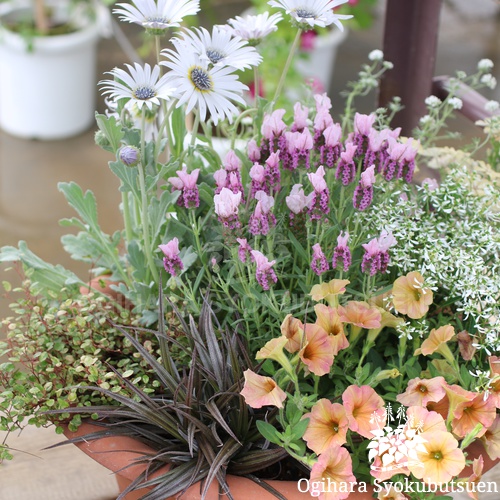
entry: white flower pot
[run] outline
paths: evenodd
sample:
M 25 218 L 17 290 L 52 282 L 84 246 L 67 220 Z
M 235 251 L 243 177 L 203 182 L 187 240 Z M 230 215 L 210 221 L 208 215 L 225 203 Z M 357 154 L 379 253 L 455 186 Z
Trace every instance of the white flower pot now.
M 297 59 L 295 65 L 296 69 L 303 75 L 306 80 L 311 79 L 318 80 L 326 92 L 329 89 L 334 69 L 337 52 L 339 47 L 343 42 L 347 36 L 347 28 L 343 32 L 335 28 L 324 35 L 316 37 L 314 47 L 311 52 L 308 52 L 309 57 L 306 59 Z
M 27 51 L 27 43 L 25 39 L 1 26 L 1 19 L 15 12 L 13 8 L 6 5 L 0 12 L 0 128 L 15 136 L 48 140 L 66 138 L 82 132 L 91 126 L 94 120 L 95 98 L 95 74 L 97 47 L 100 29 L 98 23 L 94 21 L 85 22 L 78 31 L 68 34 L 34 38 L 32 51 Z

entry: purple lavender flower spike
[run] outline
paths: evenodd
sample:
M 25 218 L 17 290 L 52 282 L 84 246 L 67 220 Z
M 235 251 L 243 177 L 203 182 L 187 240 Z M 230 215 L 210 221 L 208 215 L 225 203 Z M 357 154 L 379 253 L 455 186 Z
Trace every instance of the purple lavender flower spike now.
M 308 125 L 307 123 L 309 110 L 307 107 L 303 107 L 298 101 L 294 106 L 294 121 L 291 127 L 291 132 L 302 132 L 305 128 L 306 130 Z
M 336 179 L 340 179 L 343 186 L 346 186 L 353 182 L 356 176 L 356 166 L 354 162 L 354 158 L 357 148 L 355 144 L 349 141 L 345 142 L 345 151 L 340 154 L 340 159 L 338 162 L 336 171 L 335 175 Z
M 254 259 L 251 253 L 252 249 L 245 238 L 236 238 L 236 242 L 237 241 L 239 245 L 238 252 L 238 256 L 241 262 L 245 263 L 250 259 L 253 263 Z
M 362 172 L 359 184 L 356 187 L 353 196 L 353 206 L 357 209 L 361 211 L 365 210 L 371 205 L 373 198 L 373 186 L 375 182 L 375 165 L 371 165 L 368 169 Z
M 160 250 L 164 253 L 163 263 L 165 270 L 172 276 L 176 276 L 184 267 L 182 262 L 179 256 L 179 242 L 177 238 L 174 238 L 166 244 L 159 245 Z
M 319 242 L 312 246 L 313 254 L 311 264 L 311 269 L 319 276 L 320 276 L 329 269 L 329 265 L 327 260 L 321 248 Z
M 270 286 L 270 282 L 275 283 L 277 282 L 277 276 L 272 266 L 275 264 L 276 260 L 270 261 L 260 252 L 256 250 L 252 250 L 251 253 L 255 261 L 256 265 L 256 280 L 264 290 L 269 290 Z
M 231 230 L 241 227 L 241 224 L 238 217 L 239 210 L 239 206 L 241 202 L 242 195 L 241 192 L 234 193 L 229 189 L 224 187 L 219 194 L 214 196 L 214 206 L 215 212 L 218 216 L 220 222 L 227 228 Z
M 307 173 L 308 177 L 314 189 L 313 197 L 308 210 L 311 220 L 319 220 L 329 213 L 330 209 L 329 205 L 330 197 L 329 191 L 326 182 L 324 178 L 325 174 L 324 167 L 320 166 L 315 173 Z
M 274 205 L 274 199 L 272 196 L 268 196 L 264 191 L 258 191 L 255 196 L 258 201 L 253 214 L 251 216 L 249 222 L 249 230 L 252 235 L 267 235 L 271 227 L 276 225 L 276 219 L 274 215 L 271 211 Z
M 256 162 L 250 170 L 249 175 L 251 179 L 251 190 L 250 197 L 251 199 L 255 198 L 255 194 L 259 191 L 263 191 L 269 194 L 265 172 L 266 169 L 261 165 Z
M 346 232 L 343 236 L 342 232 L 337 239 L 337 245 L 334 250 L 332 261 L 332 269 L 337 269 L 338 266 L 346 273 L 349 269 L 351 264 L 352 258 L 351 252 L 347 244 L 350 235 Z
M 199 192 L 196 184 L 200 170 L 201 169 L 196 169 L 188 175 L 186 166 L 185 167 L 180 171 L 176 171 L 178 177 L 172 177 L 167 180 L 174 186 L 172 191 L 179 190 L 182 192 L 178 200 L 178 204 L 187 208 L 197 208 L 199 205 Z
M 324 139 L 323 144 L 319 146 L 320 156 L 320 163 L 329 168 L 333 168 L 337 162 L 340 156 L 342 150 L 341 141 L 342 130 L 340 124 L 333 123 L 324 130 L 322 135 Z

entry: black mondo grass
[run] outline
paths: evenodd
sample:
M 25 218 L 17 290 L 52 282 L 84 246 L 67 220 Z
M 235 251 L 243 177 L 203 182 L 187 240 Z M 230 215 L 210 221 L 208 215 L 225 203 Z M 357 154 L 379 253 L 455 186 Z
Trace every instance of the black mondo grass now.
M 136 439 L 154 449 L 154 454 L 139 457 L 129 465 L 144 464 L 147 468 L 118 496 L 119 500 L 132 490 L 146 487 L 151 488 L 140 500 L 160 500 L 181 494 L 194 484 L 200 482 L 201 497 L 205 498 L 211 484 L 217 480 L 220 493 L 233 500 L 226 478 L 226 474 L 246 476 L 280 499 L 284 497 L 255 474 L 262 471 L 268 471 L 267 477 L 276 477 L 282 469 L 281 463 L 290 459 L 285 449 L 268 442 L 260 435 L 255 422 L 259 420 L 274 421 L 276 410 L 265 408 L 258 410 L 249 407 L 240 393 L 243 386 L 243 372 L 247 369 L 256 369 L 239 334 L 220 328 L 207 297 L 203 303 L 198 323 L 191 317 L 186 322 L 176 307 L 172 306 L 186 337 L 182 343 L 167 334 L 163 304 L 160 309 L 158 330 L 154 332 L 160 344 L 161 358 L 157 357 L 141 344 L 137 334 L 146 330 L 133 327 L 117 327 L 151 367 L 161 386 L 151 395 L 138 388 L 126 377 L 114 370 L 127 394 L 113 392 L 99 387 L 80 387 L 81 390 L 99 391 L 113 399 L 116 405 L 103 406 L 74 407 L 47 413 L 60 413 L 92 415 L 97 425 L 102 426 L 102 431 L 69 440 L 59 444 L 80 442 L 118 435 Z M 177 366 L 174 354 L 175 349 L 182 349 L 189 357 L 189 366 Z M 165 474 L 150 476 L 166 465 L 171 466 Z

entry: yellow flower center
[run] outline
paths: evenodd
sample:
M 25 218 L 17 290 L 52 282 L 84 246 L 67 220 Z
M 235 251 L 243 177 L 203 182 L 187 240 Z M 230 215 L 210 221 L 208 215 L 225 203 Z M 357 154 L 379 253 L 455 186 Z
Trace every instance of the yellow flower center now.
M 419 385 L 418 390 L 419 391 L 422 393 L 427 393 L 428 391 L 427 387 L 424 385 Z
M 436 460 L 442 460 L 443 456 L 441 452 L 440 453 L 439 451 L 434 453 L 433 458 Z

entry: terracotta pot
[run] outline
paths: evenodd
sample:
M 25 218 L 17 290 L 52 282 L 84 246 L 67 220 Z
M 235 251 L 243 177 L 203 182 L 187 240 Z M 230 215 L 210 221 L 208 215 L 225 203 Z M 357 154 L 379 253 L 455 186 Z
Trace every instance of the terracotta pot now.
M 146 469 L 145 465 L 131 465 L 129 464 L 142 455 L 153 453 L 152 449 L 132 438 L 120 436 L 105 438 L 76 444 L 80 449 L 93 459 L 116 474 L 118 486 L 121 492 L 141 473 Z M 247 478 L 235 476 L 228 476 L 227 481 L 233 497 L 237 500 L 246 500 L 254 498 L 261 500 L 277 500 L 274 496 Z M 288 481 L 266 480 L 266 482 L 281 493 L 287 500 L 300 500 L 318 498 L 308 493 L 300 492 L 296 481 Z M 468 459 L 472 460 L 482 455 L 484 460 L 483 474 L 498 464 L 499 460 L 490 460 L 480 440 L 467 447 Z M 65 431 L 65 435 L 69 439 L 86 435 L 103 429 L 102 427 L 85 423 L 80 426 L 77 432 Z M 190 487 L 182 496 L 182 500 L 201 500 L 200 487 L 199 483 Z M 373 500 L 373 487 L 367 486 L 368 492 L 355 491 L 349 495 L 349 500 Z M 219 500 L 218 483 L 214 481 L 205 500 Z M 124 500 L 138 500 L 150 490 L 144 489 L 131 492 L 126 496 Z M 466 467 L 459 477 L 469 477 L 472 473 L 471 467 Z M 168 470 L 167 466 L 149 477 L 151 478 L 163 474 Z M 164 500 L 174 500 L 174 496 Z

